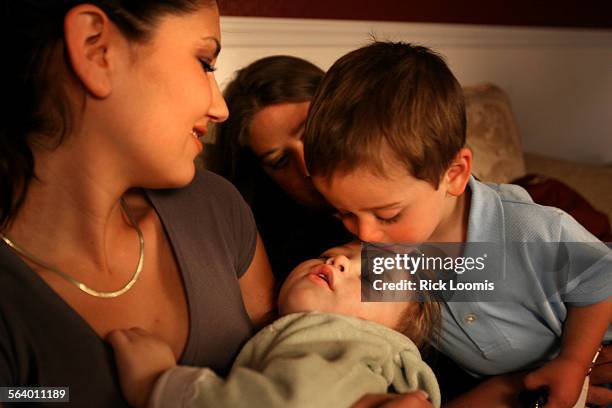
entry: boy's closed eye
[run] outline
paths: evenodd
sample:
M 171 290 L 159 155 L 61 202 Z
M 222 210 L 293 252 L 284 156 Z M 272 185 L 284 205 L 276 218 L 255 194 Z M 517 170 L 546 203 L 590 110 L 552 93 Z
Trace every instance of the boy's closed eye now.
M 399 211 L 393 215 L 389 215 L 385 214 L 383 215 L 379 214 L 375 214 L 376 219 L 381 223 L 384 224 L 391 224 L 397 222 L 401 218 L 402 212 L 403 211 Z
M 392 215 L 382 214 L 374 214 L 376 220 L 382 224 L 391 224 L 396 222 L 400 220 L 402 215 L 402 211 L 401 210 Z M 347 212 L 338 211 L 333 214 L 336 218 L 342 219 L 341 220 L 354 216 L 354 214 Z

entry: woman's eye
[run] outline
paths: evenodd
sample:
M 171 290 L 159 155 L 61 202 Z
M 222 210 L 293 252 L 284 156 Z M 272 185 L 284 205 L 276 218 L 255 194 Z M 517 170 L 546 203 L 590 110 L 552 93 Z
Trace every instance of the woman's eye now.
M 208 61 L 203 59 L 199 59 L 200 64 L 201 64 L 204 71 L 208 73 L 208 72 L 212 72 L 216 71 L 217 68 L 211 65 L 212 64 Z
M 273 170 L 279 170 L 285 167 L 286 167 L 289 162 L 289 160 L 288 156 L 285 155 L 281 156 L 272 162 L 268 163 L 265 165 L 269 167 Z
M 349 212 L 343 212 L 337 211 L 333 213 L 333 216 L 341 220 L 351 215 L 351 213 Z

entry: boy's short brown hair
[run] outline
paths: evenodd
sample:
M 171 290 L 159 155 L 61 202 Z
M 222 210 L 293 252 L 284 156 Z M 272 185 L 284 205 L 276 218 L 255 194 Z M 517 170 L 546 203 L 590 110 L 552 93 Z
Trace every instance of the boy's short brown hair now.
M 465 143 L 466 122 L 463 90 L 440 55 L 425 47 L 398 42 L 375 42 L 347 54 L 334 63 L 324 78 L 313 99 L 305 129 L 304 145 L 307 168 L 311 175 L 329 178 L 337 171 L 350 172 L 358 167 L 367 166 L 378 175 L 385 177 L 385 166 L 381 159 L 382 152 L 388 151 L 416 178 L 429 181 L 436 189 L 442 176 Z

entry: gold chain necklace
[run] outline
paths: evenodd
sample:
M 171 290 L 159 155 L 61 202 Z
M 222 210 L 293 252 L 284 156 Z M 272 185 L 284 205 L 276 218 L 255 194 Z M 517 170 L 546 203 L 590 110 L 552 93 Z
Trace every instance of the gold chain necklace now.
M 140 248 L 139 258 L 136 270 L 128 283 L 119 290 L 108 292 L 94 290 L 78 280 L 34 256 L 18 246 L 3 234 L 0 233 L 0 238 L 18 253 L 31 261 L 60 276 L 76 286 L 80 290 L 92 296 L 102 298 L 115 298 L 125 293 L 130 290 L 137 280 L 143 268 L 144 260 L 144 238 L 142 232 L 128 210 L 123 198 L 121 200 L 121 206 L 129 219 L 132 226 L 138 233 Z

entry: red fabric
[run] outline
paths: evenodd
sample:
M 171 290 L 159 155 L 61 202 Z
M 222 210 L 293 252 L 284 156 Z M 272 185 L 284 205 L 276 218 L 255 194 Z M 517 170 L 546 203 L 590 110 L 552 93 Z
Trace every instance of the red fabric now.
M 539 175 L 529 174 L 514 181 L 513 183 L 521 186 L 526 189 L 536 203 L 543 205 L 556 207 L 561 209 L 571 215 L 591 233 L 604 242 L 612 242 L 612 236 L 610 226 L 610 222 L 607 215 L 597 210 L 581 195 L 570 187 L 558 180 Z

